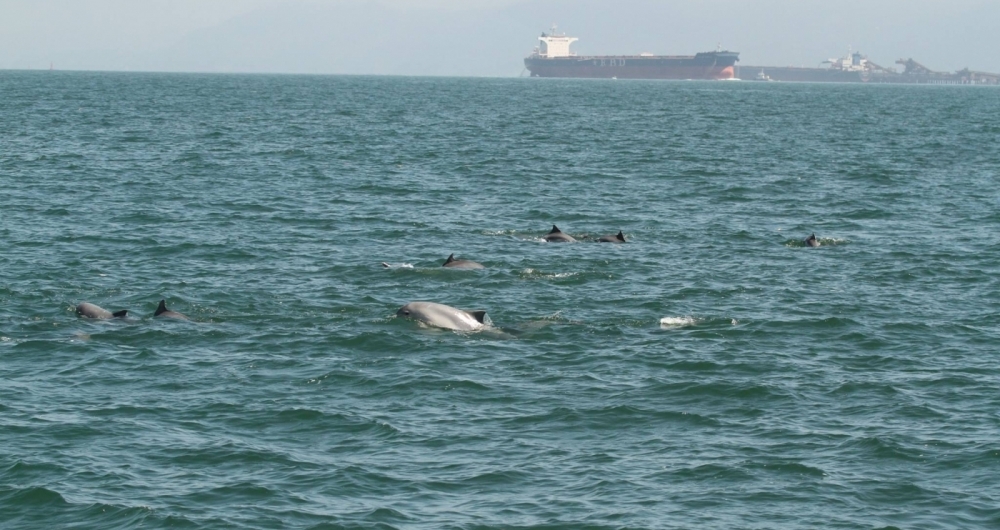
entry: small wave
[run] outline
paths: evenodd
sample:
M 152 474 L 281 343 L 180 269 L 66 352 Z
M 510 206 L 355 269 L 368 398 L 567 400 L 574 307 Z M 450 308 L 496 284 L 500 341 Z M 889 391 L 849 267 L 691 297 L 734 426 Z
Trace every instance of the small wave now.
M 402 512 L 389 508 L 378 508 L 373 510 L 366 515 L 366 519 L 376 521 L 382 525 L 389 526 L 387 523 L 393 523 L 413 521 L 414 519 Z
M 708 463 L 666 471 L 659 472 L 652 475 L 653 478 L 658 478 L 691 481 L 719 481 L 732 482 L 753 480 L 753 475 L 745 470 L 735 466 L 730 466 Z
M 415 265 L 408 263 L 396 263 L 394 264 L 386 262 L 382 262 L 381 265 L 383 268 L 396 269 L 413 269 Z
M 908 461 L 913 462 L 920 462 L 924 460 L 919 448 L 912 447 L 908 447 L 897 441 L 890 438 L 872 436 L 872 437 L 853 438 L 846 441 L 841 444 L 841 448 L 848 448 L 852 451 L 859 451 L 867 457 L 874 457 L 888 460 L 888 459 Z
M 3 500 L 7 506 L 19 506 L 23 508 L 32 507 L 41 507 L 68 506 L 69 504 L 62 495 L 55 491 L 41 486 L 33 486 L 35 487 L 17 488 L 12 488 L 6 487 L 0 490 L 0 500 Z
M 697 322 L 695 318 L 689 316 L 679 317 L 671 317 L 667 316 L 660 319 L 660 327 L 664 329 L 671 329 L 696 325 Z
M 528 268 L 521 271 L 521 276 L 527 278 L 555 279 L 568 278 L 580 275 L 576 272 L 558 273 L 545 273 L 536 269 Z
M 782 462 L 754 462 L 747 465 L 752 469 L 758 469 L 778 473 L 803 476 L 825 477 L 827 474 L 823 469 L 798 462 Z

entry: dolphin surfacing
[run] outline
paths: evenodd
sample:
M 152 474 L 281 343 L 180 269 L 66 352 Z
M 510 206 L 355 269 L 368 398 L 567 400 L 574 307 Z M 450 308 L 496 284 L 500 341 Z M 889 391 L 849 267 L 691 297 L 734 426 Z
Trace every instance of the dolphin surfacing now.
M 617 235 L 606 235 L 599 238 L 597 242 L 618 243 L 625 243 L 626 241 L 625 237 L 621 229 Z
M 180 313 L 167 309 L 165 305 L 165 300 L 161 300 L 154 314 L 154 317 L 165 318 L 170 318 L 182 320 L 190 320 L 188 317 Z
M 576 239 L 569 235 L 563 232 L 555 225 L 553 225 L 552 230 L 542 238 L 548 242 L 576 242 Z
M 76 314 L 84 318 L 97 319 L 103 319 L 122 318 L 127 316 L 127 310 L 123 310 L 112 313 L 94 304 L 83 302 L 76 307 Z
M 474 261 L 454 258 L 454 254 L 451 254 L 442 265 L 443 267 L 461 269 L 486 269 L 483 265 Z
M 812 247 L 819 247 L 820 243 L 817 239 L 814 233 L 807 238 L 802 242 L 807 246 Z
M 403 306 L 396 312 L 397 316 L 414 320 L 430 326 L 459 331 L 469 331 L 478 330 L 490 325 L 491 322 L 485 311 L 466 311 L 442 304 L 432 302 L 414 301 Z

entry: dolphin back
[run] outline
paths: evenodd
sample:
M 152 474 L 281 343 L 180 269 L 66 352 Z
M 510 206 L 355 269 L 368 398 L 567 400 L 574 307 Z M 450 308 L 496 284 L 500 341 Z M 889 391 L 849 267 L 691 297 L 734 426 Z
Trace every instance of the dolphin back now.
M 431 302 L 418 302 L 407 303 L 397 311 L 397 316 L 414 320 L 430 326 L 461 331 L 469 331 L 479 329 L 488 324 L 488 317 L 485 311 L 466 311 L 442 304 Z
M 485 310 L 476 310 L 472 311 L 465 311 L 479 322 L 485 325 L 489 325 L 493 323 Z
M 442 265 L 444 267 L 458 269 L 483 269 L 486 267 L 481 264 L 474 261 L 462 259 L 455 259 L 452 253 Z
M 172 318 L 182 320 L 189 320 L 187 316 L 177 312 L 169 310 L 165 305 L 165 300 L 161 300 L 155 312 L 154 313 L 154 317 Z
M 599 238 L 598 242 L 622 243 L 627 242 L 621 229 L 618 234 L 614 235 L 606 235 Z
M 543 239 L 550 242 L 575 242 L 576 240 L 571 236 L 563 232 L 554 224 L 551 231 L 545 235 Z
M 76 312 L 80 317 L 95 319 L 101 319 L 122 318 L 127 316 L 127 310 L 118 311 L 113 313 L 97 305 L 87 302 L 81 302 L 76 308 Z

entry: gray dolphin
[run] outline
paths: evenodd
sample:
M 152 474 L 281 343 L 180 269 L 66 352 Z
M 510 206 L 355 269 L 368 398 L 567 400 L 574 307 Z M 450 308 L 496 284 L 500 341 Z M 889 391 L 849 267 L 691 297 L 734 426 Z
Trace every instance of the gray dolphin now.
M 415 301 L 402 306 L 397 312 L 397 316 L 412 319 L 434 327 L 462 331 L 480 330 L 491 323 L 485 311 L 466 311 L 442 304 L 431 302 Z
M 606 235 L 599 238 L 597 242 L 621 243 L 625 243 L 626 241 L 625 237 L 622 231 L 618 231 L 620 232 L 616 235 Z
M 80 317 L 95 319 L 103 319 L 122 318 L 127 316 L 127 310 L 118 311 L 113 313 L 93 304 L 86 302 L 81 302 L 76 308 L 76 312 Z
M 188 317 L 180 313 L 167 309 L 165 305 L 165 300 L 161 300 L 154 314 L 154 317 L 170 318 L 182 320 L 189 320 Z
M 806 246 L 813 247 L 819 247 L 820 243 L 817 239 L 814 233 L 807 238 L 803 241 Z
M 443 264 L 443 267 L 463 269 L 486 269 L 482 264 L 469 260 L 459 259 L 455 259 L 452 253 Z
M 552 229 L 549 233 L 544 236 L 544 239 L 549 242 L 576 242 L 576 239 L 564 233 L 555 225 L 553 225 Z

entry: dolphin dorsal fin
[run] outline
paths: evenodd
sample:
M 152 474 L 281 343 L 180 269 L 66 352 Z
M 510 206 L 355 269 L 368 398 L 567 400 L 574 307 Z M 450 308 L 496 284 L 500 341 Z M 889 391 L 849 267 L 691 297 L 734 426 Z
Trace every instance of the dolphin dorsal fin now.
M 555 225 L 553 225 L 552 230 L 548 233 L 550 234 L 557 233 L 561 233 L 561 230 Z
M 123 318 L 127 316 L 128 311 L 126 310 L 123 310 L 112 313 L 113 317 L 118 318 Z
M 618 234 L 616 236 L 617 239 L 621 241 L 625 241 L 625 238 L 622 231 L 620 230 Z
M 447 264 L 452 262 L 455 261 L 453 252 L 452 254 L 449 255 L 449 256 L 444 263 L 444 265 L 448 265 Z
M 168 310 L 165 305 L 165 300 L 161 300 L 154 314 L 154 316 L 156 316 L 168 311 Z
M 474 317 L 478 322 L 485 324 L 487 323 L 487 312 L 484 310 L 476 310 L 474 311 L 467 311 L 467 313 Z

